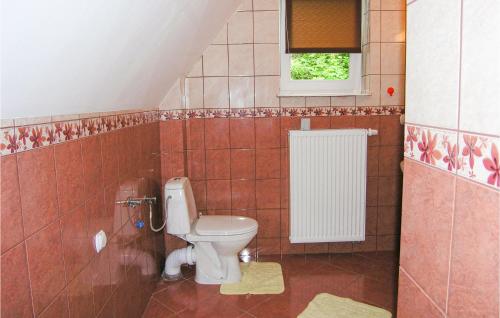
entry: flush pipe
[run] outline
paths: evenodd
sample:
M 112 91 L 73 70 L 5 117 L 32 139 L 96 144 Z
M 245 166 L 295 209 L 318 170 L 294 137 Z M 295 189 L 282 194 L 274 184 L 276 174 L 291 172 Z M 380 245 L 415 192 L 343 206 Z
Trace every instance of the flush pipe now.
M 165 280 L 177 280 L 183 277 L 180 268 L 181 265 L 186 263 L 190 265 L 194 265 L 196 261 L 196 256 L 193 245 L 189 245 L 189 246 L 172 251 L 168 256 L 165 262 L 165 268 L 162 274 L 162 278 Z

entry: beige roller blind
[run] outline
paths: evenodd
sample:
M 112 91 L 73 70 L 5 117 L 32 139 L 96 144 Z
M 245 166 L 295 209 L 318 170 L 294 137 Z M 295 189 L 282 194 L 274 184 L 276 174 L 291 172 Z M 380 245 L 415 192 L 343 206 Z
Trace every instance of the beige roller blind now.
M 361 0 L 286 0 L 286 53 L 361 53 Z

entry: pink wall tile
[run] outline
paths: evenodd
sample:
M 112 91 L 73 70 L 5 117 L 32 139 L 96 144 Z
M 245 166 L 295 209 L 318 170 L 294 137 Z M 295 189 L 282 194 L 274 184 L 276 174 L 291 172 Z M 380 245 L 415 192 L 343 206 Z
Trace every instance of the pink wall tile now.
M 379 206 L 378 209 L 377 234 L 378 235 L 394 235 L 400 233 L 401 215 L 400 208 L 396 206 Z
M 254 48 L 252 44 L 236 44 L 234 45 L 229 45 L 227 48 L 229 52 L 229 76 L 254 76 Z M 225 49 L 226 49 L 226 46 L 220 46 Z
M 256 148 L 271 148 L 280 146 L 280 118 L 257 118 L 255 120 Z
M 205 121 L 205 145 L 207 149 L 218 149 L 229 148 L 230 143 L 229 136 L 229 119 L 223 119 L 218 118 L 214 119 Z
M 254 39 L 255 43 L 279 43 L 279 15 L 277 11 L 258 11 L 254 13 L 254 19 L 255 23 L 254 28 Z
M 230 179 L 231 174 L 230 165 L 230 149 L 215 149 L 213 150 L 207 150 L 206 155 L 206 175 L 207 179 Z
M 91 280 L 88 278 L 91 277 L 90 267 L 87 267 L 79 273 L 76 277 L 68 286 L 68 296 L 69 306 L 70 312 L 74 315 L 79 315 L 82 317 L 91 317 L 94 313 L 94 308 L 92 290 L 92 285 Z
M 405 32 L 406 11 L 381 11 L 381 42 L 404 42 L 406 33 Z
M 144 255 L 148 253 L 159 259 L 163 255 L 162 244 L 158 244 L 159 252 L 145 243 L 153 240 L 140 240 L 141 232 L 130 232 L 130 221 L 127 231 L 121 231 L 123 209 L 115 204 L 115 200 L 126 194 L 145 195 L 160 195 L 157 183 L 160 179 L 160 151 L 159 124 L 132 127 L 60 144 L 23 152 L 2 159 L 2 183 L 8 181 L 12 192 L 15 176 L 11 171 L 19 170 L 19 206 L 23 212 L 25 242 L 8 249 L 2 248 L 2 315 L 7 316 L 31 316 L 33 311 L 41 317 L 64 317 L 69 315 L 85 317 L 99 314 L 103 317 L 113 316 L 118 309 L 110 300 L 112 295 L 111 276 L 117 285 L 123 278 L 124 255 Z M 140 274 L 133 274 L 131 265 L 127 276 L 142 283 L 127 292 L 139 301 L 127 305 L 129 312 L 140 313 L 145 306 L 144 299 L 148 299 L 151 290 L 144 279 L 139 279 Z M 92 235 L 102 228 L 108 233 L 109 245 L 102 253 L 96 255 L 91 249 Z M 141 243 L 136 243 L 128 238 L 128 246 L 115 244 L 118 232 L 121 239 L 134 234 Z M 59 200 L 69 211 L 61 214 L 57 202 L 57 189 L 67 189 L 59 192 Z M 111 275 L 109 258 L 111 246 L 115 246 L 114 255 L 113 275 Z M 7 215 L 6 205 L 2 201 L 2 222 Z M 12 238 L 16 238 L 14 222 L 11 227 Z M 132 252 L 129 248 L 126 253 L 119 251 L 132 246 L 136 249 Z M 10 193 L 11 202 L 15 203 L 15 193 Z M 67 193 L 68 189 L 73 189 L 72 197 Z M 14 168 L 17 156 L 18 169 Z M 20 301 L 23 305 L 17 305 L 14 301 Z M 13 287 L 8 287 L 12 278 Z M 117 179 L 121 171 L 122 180 Z M 179 146 L 184 150 L 184 143 Z M 161 265 L 157 262 L 151 266 Z M 94 302 L 98 308 L 94 310 Z
M 207 209 L 231 209 L 231 180 L 207 180 Z
M 279 94 L 279 76 L 255 76 L 255 107 L 279 107 L 280 105 L 278 94 Z
M 262 180 L 256 180 L 256 191 L 257 209 L 269 209 L 280 208 L 280 179 L 266 179 Z
M 227 47 L 223 45 L 210 45 L 205 51 L 203 55 L 203 74 L 206 76 L 228 76 L 228 54 Z
M 255 137 L 254 118 L 246 118 L 244 119 L 230 119 L 230 148 L 255 148 Z
M 380 68 L 381 74 L 405 74 L 405 43 L 381 43 L 381 61 Z
M 53 299 L 64 287 L 66 283 L 61 237 L 60 224 L 57 220 L 41 230 L 31 237 L 26 241 L 27 247 L 28 264 L 34 308 L 35 313 L 40 313 L 50 304 Z
M 401 206 L 402 183 L 401 176 L 389 176 L 391 177 L 380 176 L 378 179 L 378 197 L 377 201 L 379 206 Z
M 92 282 L 93 297 L 94 305 L 94 309 L 96 314 L 101 310 L 104 305 L 105 301 L 111 296 L 111 286 L 109 258 L 109 253 L 107 249 L 95 257 L 90 265 L 91 267 L 91 274 L 90 278 Z
M 44 318 L 57 317 L 66 318 L 70 318 L 69 314 L 68 300 L 67 291 L 65 288 L 48 307 L 45 311 L 41 313 L 39 317 Z
M 379 174 L 379 147 L 375 146 L 370 146 L 372 147 L 368 147 L 367 152 L 367 175 L 370 176 L 378 176 Z
M 186 152 L 187 166 L 187 174 L 190 180 L 200 180 L 205 179 L 206 175 L 206 168 L 205 163 L 206 165 L 205 150 L 190 150 Z
M 255 52 L 255 75 L 280 75 L 280 63 L 279 44 L 254 44 Z
M 257 238 L 271 238 L 280 237 L 280 209 L 258 209 L 257 212 L 257 221 L 259 224 L 259 228 Z
M 381 31 L 381 12 L 379 11 L 370 11 L 369 14 L 369 19 L 370 23 L 369 30 L 369 42 L 381 42 L 381 37 L 380 39 Z
M 2 278 L 1 297 L 2 306 L 1 307 L 1 315 L 4 317 L 29 317 L 33 315 L 32 302 L 30 290 L 30 284 L 28 274 L 27 260 L 25 250 L 25 244 L 23 243 L 13 248 L 1 256 L 1 274 Z
M 234 209 L 252 209 L 256 207 L 255 198 L 256 194 L 255 189 L 255 180 L 231 180 L 231 207 Z
M 230 77 L 229 80 L 229 92 L 230 108 L 235 109 L 254 106 L 254 77 Z
M 399 163 L 403 160 L 402 145 L 396 146 L 380 146 L 379 149 L 378 160 L 379 164 L 378 165 L 378 174 L 381 176 L 397 176 L 402 174 Z
M 380 80 L 381 80 L 380 85 L 381 85 L 380 98 L 380 105 L 390 106 L 393 105 L 403 105 L 405 96 L 405 75 L 386 75 L 382 74 Z M 393 95 L 390 95 L 387 91 L 391 86 L 394 90 Z
M 118 172 L 119 174 L 118 166 L 118 138 L 117 131 L 102 135 L 101 142 L 102 165 L 103 181 L 104 186 L 108 185 L 112 183 L 118 182 Z
M 92 254 L 92 238 L 88 232 L 88 215 L 84 205 L 75 209 L 71 212 L 64 215 L 61 219 L 62 240 L 64 257 L 66 266 L 67 279 L 70 281 L 87 265 L 91 258 Z
M 55 160 L 59 209 L 61 214 L 66 214 L 79 205 L 83 203 L 85 194 L 84 191 L 82 154 L 81 149 L 81 143 L 76 141 L 59 144 L 55 146 Z
M 256 179 L 263 179 L 280 178 L 280 163 L 281 159 L 280 156 L 281 152 L 279 147 L 274 149 L 257 149 L 256 154 Z
M 379 121 L 379 139 L 380 145 L 401 146 L 404 136 L 404 127 L 400 123 L 400 115 L 390 115 L 388 116 L 380 116 Z
M 499 316 L 499 274 L 500 259 L 499 250 L 500 244 L 499 239 L 500 217 L 500 192 L 457 178 L 455 211 L 453 233 L 453 240 L 448 309 L 449 316 L 473 316 L 480 312 L 482 316 Z
M 102 163 L 101 144 L 101 140 L 100 136 L 96 138 L 90 138 L 82 139 L 81 144 L 83 171 L 83 176 L 85 193 L 85 197 L 87 198 L 102 190 L 103 186 Z
M 228 77 L 204 77 L 204 108 L 229 108 L 229 88 Z
M 255 150 L 251 149 L 231 149 L 231 178 L 236 179 L 242 178 L 243 179 L 255 179 L 255 170 L 256 166 L 255 155 Z
M 279 1 L 277 0 L 253 0 L 254 10 L 279 10 Z
M 441 171 L 432 169 L 410 161 L 406 161 L 404 175 L 404 193 L 401 235 L 401 265 L 416 281 L 442 310 L 446 308 L 451 233 L 453 208 L 455 177 Z
M 203 149 L 205 146 L 205 140 L 204 125 L 205 127 L 204 119 L 191 119 L 186 122 L 186 140 L 187 138 L 186 147 L 188 149 Z M 163 121 L 160 126 L 164 125 Z
M 361 128 L 370 129 L 368 128 L 379 130 L 380 124 L 380 117 L 382 116 L 356 116 L 354 120 L 355 120 L 354 127 L 357 128 Z M 378 146 L 380 137 L 381 136 L 377 135 L 375 136 L 371 136 L 368 140 L 368 146 Z
M 230 19 L 228 23 L 228 40 L 229 44 L 234 44 L 253 43 L 253 12 L 236 12 Z
M 26 237 L 32 234 L 45 225 L 55 220 L 59 215 L 57 203 L 57 194 L 53 147 L 24 152 L 18 155 L 18 162 L 20 190 L 22 194 L 21 199 L 21 205 L 23 213 L 24 235 Z
M 422 292 L 407 275 L 406 273 L 400 270 L 399 279 L 399 287 L 397 311 L 398 317 L 404 318 L 409 317 L 446 317 L 442 313 L 429 298 L 429 297 Z
M 14 155 L 1 157 L 1 240 L 1 249 L 2 253 L 23 240 L 23 233 L 21 207 L 18 176 L 17 159 L 16 155 Z
M 195 108 L 204 108 L 203 91 L 203 78 L 198 77 L 196 78 L 186 78 L 185 85 L 186 103 L 186 107 L 190 109 Z
M 376 244 L 376 236 L 368 235 L 365 236 L 365 241 L 358 242 L 354 242 L 353 245 L 353 252 L 361 252 L 374 251 L 377 249 Z

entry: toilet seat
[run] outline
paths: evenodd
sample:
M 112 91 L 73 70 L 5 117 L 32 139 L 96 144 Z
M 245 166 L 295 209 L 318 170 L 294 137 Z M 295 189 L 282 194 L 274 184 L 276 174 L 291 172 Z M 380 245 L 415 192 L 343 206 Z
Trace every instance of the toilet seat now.
M 258 226 L 257 222 L 253 219 L 247 217 L 237 216 L 202 216 L 196 221 L 194 225 L 194 229 L 197 234 L 201 236 L 229 236 L 245 234 L 256 230 Z

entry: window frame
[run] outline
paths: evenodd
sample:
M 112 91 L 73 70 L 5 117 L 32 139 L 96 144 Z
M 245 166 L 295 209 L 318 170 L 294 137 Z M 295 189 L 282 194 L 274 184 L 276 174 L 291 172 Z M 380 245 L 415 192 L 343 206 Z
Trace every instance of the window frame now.
M 286 0 L 280 0 L 279 22 L 280 26 L 279 38 L 280 60 L 280 87 L 279 96 L 338 96 L 361 95 L 367 95 L 363 90 L 362 81 L 362 53 L 350 53 L 349 70 L 349 79 L 345 80 L 291 80 L 291 54 L 286 54 L 286 32 L 285 28 L 286 22 Z

